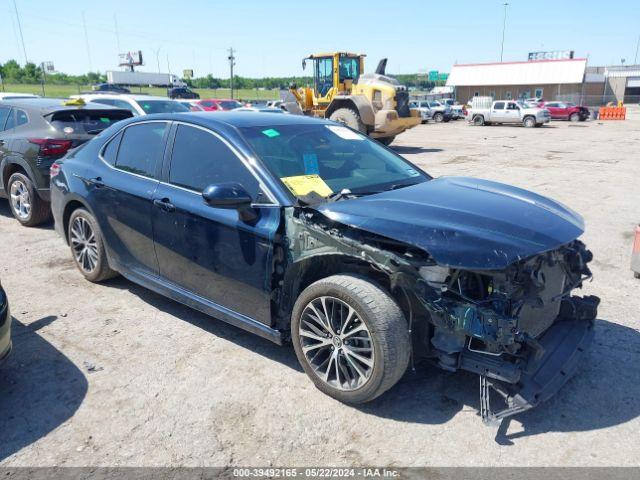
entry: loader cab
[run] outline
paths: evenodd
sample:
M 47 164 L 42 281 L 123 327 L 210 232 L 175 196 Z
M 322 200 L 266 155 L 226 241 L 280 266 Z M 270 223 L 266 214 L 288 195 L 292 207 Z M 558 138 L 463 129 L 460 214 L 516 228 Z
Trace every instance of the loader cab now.
M 314 94 L 317 104 L 328 104 L 337 93 L 350 93 L 352 87 L 357 81 L 364 68 L 364 55 L 348 53 L 335 53 L 331 54 L 315 54 L 308 57 L 303 60 L 303 70 L 306 66 L 308 60 L 313 61 L 314 85 Z

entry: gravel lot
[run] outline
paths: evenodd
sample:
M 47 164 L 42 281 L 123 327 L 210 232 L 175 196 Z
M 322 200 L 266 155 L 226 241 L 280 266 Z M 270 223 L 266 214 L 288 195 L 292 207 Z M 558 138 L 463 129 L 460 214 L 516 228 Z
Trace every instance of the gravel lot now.
M 11 218 L 6 200 L 0 200 L 0 277 L 9 297 L 14 320 L 14 353 L 0 369 L 0 466 L 61 466 L 378 465 L 404 466 L 557 465 L 640 465 L 640 285 L 628 268 L 634 226 L 640 222 L 640 112 L 623 122 L 554 123 L 538 130 L 512 126 L 472 127 L 461 121 L 420 126 L 400 136 L 394 146 L 398 152 L 435 175 L 467 175 L 511 183 L 560 200 L 584 215 L 588 228 L 583 238 L 594 253 L 594 280 L 584 291 L 602 298 L 594 348 L 578 375 L 551 401 L 513 419 L 505 436 L 482 424 L 478 414 L 478 379 L 472 374 L 451 374 L 423 365 L 376 401 L 358 409 L 340 404 L 316 390 L 297 364 L 292 347 L 280 347 L 168 300 L 121 278 L 98 286 L 84 281 L 73 265 L 68 248 L 49 225 L 33 229 L 22 228 Z

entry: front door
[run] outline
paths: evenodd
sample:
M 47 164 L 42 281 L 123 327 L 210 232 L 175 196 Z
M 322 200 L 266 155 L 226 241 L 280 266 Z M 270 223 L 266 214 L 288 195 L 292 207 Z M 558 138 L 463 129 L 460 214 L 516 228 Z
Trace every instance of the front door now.
M 101 153 L 102 158 L 106 164 L 97 168 L 89 167 L 85 175 L 89 188 L 88 200 L 101 227 L 111 258 L 126 269 L 148 274 L 157 275 L 158 267 L 153 245 L 153 237 L 151 220 L 153 195 L 158 185 L 158 177 L 168 129 L 168 122 L 156 121 L 131 125 L 109 142 Z
M 160 276 L 192 293 L 218 305 L 269 325 L 271 321 L 270 306 L 271 301 L 273 253 L 273 238 L 280 222 L 279 207 L 268 203 L 257 180 L 234 151 L 218 135 L 200 127 L 178 123 L 168 171 L 164 173 L 166 182 L 161 183 L 154 195 L 153 223 L 155 247 L 158 259 Z M 201 193 L 207 185 L 227 182 L 238 182 L 253 196 L 258 217 L 254 222 L 242 221 L 237 210 L 212 207 L 204 202 Z

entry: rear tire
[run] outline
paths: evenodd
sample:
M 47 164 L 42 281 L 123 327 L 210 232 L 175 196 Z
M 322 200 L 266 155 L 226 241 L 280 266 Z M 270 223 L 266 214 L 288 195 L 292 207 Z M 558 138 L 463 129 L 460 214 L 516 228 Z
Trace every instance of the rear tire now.
M 363 278 L 350 275 L 335 275 L 315 282 L 305 289 L 298 298 L 292 312 L 291 333 L 296 355 L 301 365 L 316 387 L 324 393 L 342 402 L 356 404 L 371 401 L 389 389 L 402 377 L 408 366 L 410 350 L 410 339 L 407 324 L 400 307 L 385 290 Z
M 378 142 L 382 143 L 383 145 L 388 146 L 394 141 L 395 137 L 396 136 L 389 136 L 391 137 L 387 137 L 377 138 Z
M 70 215 L 67 234 L 72 255 L 77 267 L 85 278 L 90 281 L 96 283 L 115 277 L 119 274 L 110 268 L 106 254 L 100 230 L 94 217 L 85 208 L 78 208 Z
M 358 112 L 350 108 L 339 108 L 333 112 L 330 116 L 330 120 L 342 123 L 347 126 L 362 133 L 366 133 L 366 128 Z
M 31 227 L 36 226 L 48 220 L 51 216 L 50 203 L 43 200 L 39 197 L 35 188 L 31 180 L 24 173 L 13 173 L 9 179 L 7 186 L 7 193 L 9 196 L 9 202 L 12 213 L 16 220 L 24 226 Z
M 477 116 L 473 117 L 473 125 L 478 126 L 482 126 L 485 124 L 484 117 L 481 115 L 475 115 Z
M 523 126 L 527 128 L 532 128 L 536 126 L 536 121 L 535 117 L 531 116 L 528 116 L 523 119 Z

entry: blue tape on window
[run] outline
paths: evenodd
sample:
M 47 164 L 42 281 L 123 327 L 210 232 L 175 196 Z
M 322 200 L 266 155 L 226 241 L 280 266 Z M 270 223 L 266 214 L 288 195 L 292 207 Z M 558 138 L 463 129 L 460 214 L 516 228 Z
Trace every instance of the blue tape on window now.
M 306 175 L 319 174 L 319 168 L 317 155 L 313 153 L 303 153 L 304 166 L 304 170 Z

